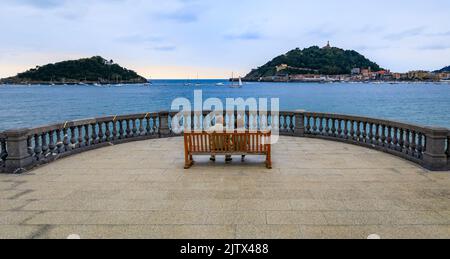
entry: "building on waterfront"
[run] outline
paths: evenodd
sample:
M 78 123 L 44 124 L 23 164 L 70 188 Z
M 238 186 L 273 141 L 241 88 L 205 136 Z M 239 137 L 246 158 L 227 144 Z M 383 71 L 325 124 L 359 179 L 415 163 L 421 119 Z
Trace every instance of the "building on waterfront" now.
M 287 69 L 288 67 L 288 65 L 286 64 L 282 64 L 278 66 L 276 66 L 277 73 L 278 72 L 279 72 Z
M 351 75 L 360 75 L 361 73 L 361 69 L 359 68 L 353 68 L 351 71 Z
M 430 73 L 431 72 L 420 70 L 416 71 L 412 71 L 408 72 L 408 79 L 413 80 L 428 80 L 432 78 L 432 77 Z

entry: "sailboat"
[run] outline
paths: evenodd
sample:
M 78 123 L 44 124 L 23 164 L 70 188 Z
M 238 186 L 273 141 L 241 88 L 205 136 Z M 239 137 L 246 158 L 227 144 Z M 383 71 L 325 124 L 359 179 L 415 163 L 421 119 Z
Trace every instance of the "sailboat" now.
M 234 84 L 234 72 L 232 77 L 231 81 L 232 79 L 232 83 L 230 87 L 231 88 L 241 88 L 243 87 L 243 83 L 241 78 L 239 75 L 239 81 L 237 85 Z
M 199 80 L 199 75 L 197 72 L 197 80 L 195 84 L 195 86 L 200 86 L 201 84 Z

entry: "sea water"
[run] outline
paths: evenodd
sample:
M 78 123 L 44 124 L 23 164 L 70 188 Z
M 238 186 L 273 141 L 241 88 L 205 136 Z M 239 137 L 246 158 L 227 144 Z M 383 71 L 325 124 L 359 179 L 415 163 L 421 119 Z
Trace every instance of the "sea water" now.
M 223 99 L 230 98 L 280 98 L 280 110 L 304 110 L 318 112 L 358 115 L 407 122 L 422 125 L 438 126 L 450 128 L 450 84 L 416 83 L 393 84 L 385 83 L 378 84 L 372 83 L 329 83 L 325 84 L 315 83 L 245 83 L 242 88 L 229 88 L 229 82 L 222 80 L 154 80 L 151 85 L 93 86 L 60 86 L 38 85 L 28 86 L 6 85 L 0 85 L 0 130 L 28 127 L 32 127 L 71 120 L 113 115 L 153 112 L 169 110 L 174 99 L 180 97 L 184 97 L 193 100 L 194 96 L 194 90 L 202 90 L 204 99 L 211 97 Z

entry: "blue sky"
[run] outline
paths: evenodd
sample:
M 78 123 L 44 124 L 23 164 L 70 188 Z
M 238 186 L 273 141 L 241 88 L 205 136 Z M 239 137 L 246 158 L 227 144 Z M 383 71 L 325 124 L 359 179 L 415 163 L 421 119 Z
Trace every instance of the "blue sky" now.
M 416 69 L 437 69 L 450 64 L 450 0 L 398 0 L 394 1 L 318 0 L 314 1 L 294 0 L 167 0 L 163 1 L 149 0 L 1 0 L 0 5 L 0 77 L 10 76 L 33 66 L 68 59 L 99 55 L 112 59 L 122 65 L 135 70 L 146 77 L 159 78 L 196 78 L 198 73 L 200 78 L 228 78 L 233 71 L 244 76 L 250 69 L 263 64 L 270 59 L 297 47 L 322 46 L 329 40 L 333 46 L 356 50 L 385 67 L 400 72 Z

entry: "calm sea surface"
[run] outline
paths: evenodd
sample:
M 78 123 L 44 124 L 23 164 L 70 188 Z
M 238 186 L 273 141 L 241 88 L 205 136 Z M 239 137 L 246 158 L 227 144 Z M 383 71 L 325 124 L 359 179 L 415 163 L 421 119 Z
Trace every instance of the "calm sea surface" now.
M 187 81 L 179 80 L 157 80 L 151 86 L 133 85 L 106 87 L 84 86 L 18 86 L 0 85 L 0 130 L 24 127 L 30 127 L 70 120 L 110 115 L 149 112 L 164 110 L 169 110 L 173 99 L 181 96 L 193 100 L 193 90 L 203 90 L 204 99 L 214 97 L 222 99 L 229 98 L 237 98 L 262 97 L 269 98 L 276 97 L 280 98 L 280 105 L 282 110 L 292 110 L 303 109 L 309 111 L 350 114 L 404 121 L 417 124 L 441 126 L 450 128 L 450 84 L 355 84 L 339 83 L 333 84 L 297 83 L 246 83 L 243 88 L 237 89 L 229 88 L 226 81 L 212 80 L 191 81 L 192 85 L 186 86 Z M 221 82 L 226 86 L 217 86 Z

